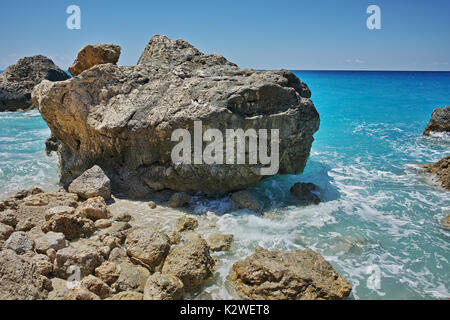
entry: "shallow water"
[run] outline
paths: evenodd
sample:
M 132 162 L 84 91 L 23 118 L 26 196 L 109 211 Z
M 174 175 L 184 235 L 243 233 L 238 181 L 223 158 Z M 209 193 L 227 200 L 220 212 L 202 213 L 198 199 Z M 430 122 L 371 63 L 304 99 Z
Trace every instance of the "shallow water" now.
M 444 134 L 429 138 L 421 136 L 434 108 L 450 104 L 450 73 L 334 72 L 297 72 L 298 76 L 309 85 L 313 93 L 313 100 L 321 116 L 321 127 L 315 138 L 309 162 L 303 174 L 274 177 L 263 181 L 259 187 L 253 190 L 266 204 L 268 210 L 263 218 L 242 210 L 224 214 L 231 205 L 229 197 L 212 200 L 197 196 L 191 203 L 201 222 L 201 232 L 207 235 L 218 232 L 235 234 L 235 243 L 230 253 L 215 254 L 220 262 L 217 276 L 195 298 L 229 298 L 234 296 L 227 290 L 226 277 L 233 263 L 251 254 L 257 246 L 288 251 L 306 248 L 311 248 L 321 253 L 353 286 L 352 299 L 426 299 L 450 297 L 450 233 L 440 227 L 440 220 L 450 213 L 450 193 L 441 189 L 417 167 L 411 164 L 435 162 L 450 153 L 450 138 Z M 44 142 L 50 132 L 36 111 L 31 112 L 0 114 L 0 197 L 20 189 L 36 186 L 55 188 L 57 179 L 57 159 L 45 157 Z M 179 212 L 162 208 L 166 218 L 149 210 L 147 204 L 136 202 L 122 202 L 113 210 L 130 210 L 138 213 L 139 223 L 170 228 Z M 313 182 L 322 188 L 322 202 L 319 206 L 299 207 L 290 204 L 289 189 L 297 181 Z M 216 215 L 205 215 L 212 210 Z

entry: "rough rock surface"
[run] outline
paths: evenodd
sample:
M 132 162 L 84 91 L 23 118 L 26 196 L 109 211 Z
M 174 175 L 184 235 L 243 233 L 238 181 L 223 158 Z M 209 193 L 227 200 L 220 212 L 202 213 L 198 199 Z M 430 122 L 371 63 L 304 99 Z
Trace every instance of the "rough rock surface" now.
M 209 248 L 205 240 L 201 238 L 195 238 L 190 240 L 183 246 L 174 248 L 167 257 L 162 270 L 163 274 L 173 275 L 179 278 L 183 283 L 186 290 L 190 290 L 202 284 L 206 280 L 211 277 L 215 269 L 216 261 L 213 257 L 210 256 Z
M 447 217 L 443 219 L 441 223 L 443 227 L 450 230 L 450 215 L 447 216 Z
M 233 193 L 231 198 L 232 200 L 236 205 L 238 207 L 242 209 L 248 209 L 253 211 L 257 213 L 261 213 L 263 209 L 263 203 L 259 200 L 250 192 L 246 190 L 244 190 L 237 192 Z
M 100 196 L 106 200 L 110 199 L 111 195 L 110 186 L 110 180 L 99 166 L 96 165 L 91 168 L 87 170 L 72 182 L 69 186 L 68 191 L 77 194 L 83 199 L 87 199 Z
M 228 251 L 230 248 L 234 238 L 234 236 L 230 234 L 216 234 L 211 236 L 206 240 L 211 251 Z
M 427 173 L 435 175 L 440 182 L 443 188 L 450 190 L 450 156 L 447 156 L 441 160 L 436 163 L 432 164 L 427 164 L 422 166 L 425 170 Z
M 167 275 L 157 272 L 150 276 L 147 280 L 144 290 L 143 300 L 183 300 L 183 290 L 184 286 L 182 282 L 176 277 L 171 275 Z
M 35 248 L 38 253 L 40 253 L 45 254 L 49 249 L 53 249 L 57 251 L 66 247 L 67 246 L 67 242 L 63 233 L 56 233 L 51 231 L 35 239 Z
M 12 250 L 17 254 L 24 254 L 33 250 L 34 248 L 34 241 L 28 237 L 28 235 L 24 232 L 15 232 L 10 235 L 10 236 L 6 242 L 5 245 L 6 248 Z
M 178 232 L 181 232 L 189 230 L 191 231 L 196 229 L 198 226 L 199 225 L 198 220 L 192 217 L 185 216 L 181 216 L 183 217 L 178 218 L 175 223 L 175 227 Z
M 139 265 L 135 265 L 129 262 L 124 262 L 120 264 L 120 275 L 118 279 L 114 284 L 114 289 L 119 292 L 122 291 L 137 291 L 141 293 L 143 292 L 147 280 L 151 273 L 145 268 Z
M 450 134 L 450 106 L 446 106 L 448 107 L 440 108 L 436 108 L 433 112 L 431 118 L 431 119 L 424 132 L 423 135 L 429 136 L 431 132 L 449 132 Z
M 152 230 L 153 229 L 136 229 L 128 234 L 125 242 L 125 246 L 128 255 L 142 262 L 151 268 L 154 268 L 160 265 L 164 260 L 170 249 L 170 239 L 165 233 Z
M 109 285 L 111 285 L 116 282 L 120 275 L 120 269 L 117 264 L 113 263 L 114 262 L 105 261 L 104 263 L 95 269 L 95 275 Z
M 54 274 L 60 278 L 67 279 L 73 272 L 73 270 L 67 270 L 72 266 L 79 267 L 81 278 L 93 273 L 96 268 L 100 266 L 103 262 L 103 258 L 99 252 L 93 247 L 85 245 L 73 245 L 62 249 L 57 252 L 56 257 L 54 264 Z
M 14 231 L 14 228 L 8 225 L 6 225 L 2 223 L 0 223 L 0 240 L 6 241 L 9 237 Z
M 46 223 L 42 228 L 43 231 L 46 232 L 52 231 L 58 233 L 63 233 L 67 240 L 72 240 L 83 237 L 90 237 L 95 230 L 95 226 L 93 221 L 79 216 L 74 214 L 69 214 L 66 213 L 62 214 L 56 214 L 51 216 Z
M 302 300 L 331 299 L 333 300 L 346 298 L 350 293 L 351 287 L 347 280 L 337 273 L 329 263 L 319 254 L 309 249 L 305 250 L 298 250 L 292 253 L 288 253 L 277 251 L 269 251 L 259 247 L 252 255 L 241 261 L 234 264 L 230 273 L 229 278 L 241 296 L 246 299 L 271 300 Z
M 147 196 L 154 191 L 169 189 L 177 191 L 202 191 L 209 194 L 240 190 L 257 184 L 263 177 L 260 173 L 260 165 L 237 165 L 174 164 L 171 160 L 172 148 L 179 143 L 170 141 L 173 131 L 180 128 L 188 129 L 193 136 L 194 120 L 201 120 L 204 128 L 231 129 L 280 129 L 280 174 L 303 172 L 309 154 L 314 134 L 319 128 L 319 115 L 310 99 L 311 93 L 307 86 L 290 71 L 261 71 L 241 69 L 221 56 L 203 54 L 184 40 L 171 40 L 163 36 L 154 36 L 143 53 L 137 66 L 118 66 L 111 64 L 98 65 L 67 81 L 56 83 L 45 81 L 33 89 L 33 101 L 39 108 L 52 133 L 61 143 L 59 150 L 61 169 L 61 181 L 65 186 L 95 164 L 99 165 L 110 179 L 114 190 L 135 198 Z
M 78 206 L 77 210 L 82 217 L 88 218 L 95 221 L 101 219 L 109 219 L 112 215 L 109 210 L 103 197 L 93 197 L 95 198 L 90 198 L 84 202 L 79 206 Z
M 65 72 L 60 69 L 49 59 L 41 55 L 30 57 L 26 57 L 21 59 L 14 65 L 9 66 L 4 72 L 0 74 L 0 111 L 16 111 L 19 109 L 27 109 L 32 107 L 31 94 L 34 87 L 44 80 L 53 81 L 62 81 L 70 78 Z
M 123 291 L 107 299 L 108 300 L 123 300 L 127 301 L 134 300 L 143 300 L 143 294 L 138 292 L 132 291 Z
M 104 299 L 112 295 L 112 290 L 105 282 L 98 278 L 92 275 L 90 275 L 82 279 L 81 283 L 82 287 L 86 288 L 86 289 L 100 297 L 102 299 Z
M 121 47 L 116 45 L 108 44 L 96 44 L 92 45 L 87 45 L 81 48 L 76 59 L 72 65 L 68 69 L 69 73 L 75 77 L 84 71 L 89 69 L 97 65 L 106 64 L 108 63 L 117 64 L 120 57 Z
M 72 300 L 85 301 L 100 300 L 100 297 L 83 287 L 75 287 L 69 289 L 65 291 L 63 296 L 63 300 Z
M 34 300 L 47 299 L 48 291 L 51 287 L 51 282 L 40 274 L 38 268 L 34 263 L 23 257 L 16 254 L 14 251 L 8 249 L 0 251 L 0 300 Z
M 290 190 L 290 192 L 294 199 L 298 201 L 303 205 L 318 204 L 321 202 L 320 197 L 316 194 L 320 192 L 317 186 L 311 183 L 296 183 Z

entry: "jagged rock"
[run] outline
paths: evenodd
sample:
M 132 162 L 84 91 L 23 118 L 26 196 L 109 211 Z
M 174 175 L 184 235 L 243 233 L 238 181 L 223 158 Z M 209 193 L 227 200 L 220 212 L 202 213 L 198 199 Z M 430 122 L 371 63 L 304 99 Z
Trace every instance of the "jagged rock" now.
M 17 223 L 16 227 L 16 231 L 21 231 L 25 232 L 29 231 L 36 226 L 35 225 L 34 223 L 33 223 L 31 218 L 26 218 L 28 219 L 21 220 Z
M 51 289 L 51 282 L 45 277 L 39 274 L 39 271 L 35 264 L 30 260 L 18 255 L 12 250 L 5 249 L 0 251 L 0 300 L 39 300 L 47 298 L 49 289 Z
M 154 268 L 160 265 L 164 260 L 170 249 L 170 238 L 164 233 L 152 230 L 153 229 L 136 229 L 128 234 L 125 242 L 125 246 L 128 255 L 146 264 L 151 268 Z
M 71 246 L 64 248 L 60 250 L 56 253 L 56 258 L 54 264 L 54 274 L 58 277 L 63 279 L 67 279 L 75 270 L 68 270 L 70 266 L 78 267 L 80 272 L 81 277 L 85 277 L 94 272 L 94 270 L 102 264 L 104 260 L 100 253 L 93 247 L 82 244 L 80 245 L 76 245 L 72 243 Z
M 97 65 L 109 63 L 116 64 L 120 58 L 121 48 L 120 46 L 109 44 L 97 44 L 93 45 L 87 45 L 81 48 L 76 59 L 72 65 L 70 66 L 68 70 L 71 75 L 75 77 L 84 71 L 89 69 Z
M 15 253 L 20 255 L 30 251 L 33 251 L 34 247 L 34 241 L 28 237 L 28 235 L 24 232 L 18 231 L 20 232 L 15 232 L 11 234 L 5 244 L 6 248 L 14 251 Z
M 99 279 L 103 280 L 106 284 L 111 285 L 116 282 L 120 275 L 120 269 L 117 264 L 108 261 L 104 261 L 100 266 L 95 269 L 95 274 Z
M 57 207 L 50 208 L 45 216 L 45 220 L 49 222 L 50 218 L 56 215 L 71 215 L 75 214 L 75 208 L 67 206 L 55 206 Z
M 257 248 L 253 254 L 245 259 L 234 264 L 230 273 L 229 278 L 234 285 L 238 292 L 243 298 L 261 300 L 309 300 L 324 299 L 328 300 L 343 299 L 350 295 L 351 287 L 347 280 L 335 271 L 331 265 L 319 254 L 309 249 L 305 250 L 300 250 L 290 253 L 281 252 L 277 250 L 271 251 L 261 248 Z
M 14 228 L 10 226 L 6 225 L 2 223 L 0 223 L 0 240 L 6 241 L 14 231 Z
M 85 288 L 81 287 L 75 287 L 73 288 L 68 289 L 64 292 L 63 299 L 64 300 L 74 300 L 83 301 L 100 300 L 100 297 Z
M 125 292 L 121 292 L 105 300 L 129 300 L 127 301 L 134 300 L 143 300 L 143 295 L 144 294 L 133 291 L 123 291 Z
M 43 82 L 33 90 L 33 100 L 39 107 L 42 115 L 54 135 L 61 143 L 59 150 L 61 169 L 61 181 L 65 186 L 87 169 L 98 163 L 110 179 L 114 190 L 135 198 L 148 196 L 151 192 L 167 189 L 178 191 L 201 191 L 210 194 L 234 191 L 257 185 L 263 177 L 260 171 L 261 165 L 240 165 L 174 164 L 171 160 L 171 151 L 178 142 L 172 142 L 171 137 L 174 129 L 183 128 L 193 133 L 194 121 L 201 120 L 205 128 L 234 129 L 279 129 L 280 151 L 280 164 L 278 174 L 302 173 L 308 158 L 314 134 L 319 128 L 319 115 L 310 99 L 311 93 L 307 86 L 290 71 L 259 71 L 239 68 L 220 55 L 205 55 L 183 40 L 171 40 L 163 36 L 153 36 L 136 66 L 116 66 L 112 64 L 102 64 L 85 71 L 82 75 L 61 83 Z
M 94 222 L 96 223 L 94 224 L 97 229 L 104 229 L 109 228 L 112 224 L 112 222 L 110 220 L 106 219 L 100 219 Z
M 184 286 L 182 282 L 176 277 L 171 275 L 167 275 L 157 272 L 150 276 L 147 280 L 144 290 L 143 300 L 183 300 L 183 290 Z
M 150 272 L 145 268 L 139 265 L 135 265 L 129 262 L 124 262 L 120 264 L 120 275 L 118 279 L 113 286 L 117 291 L 137 291 L 143 293 L 146 281 L 150 275 Z
M 77 210 L 82 217 L 88 218 L 95 221 L 99 219 L 109 219 L 112 215 L 103 197 L 94 197 L 88 199 L 79 206 L 78 206 Z
M 178 277 L 182 282 L 186 290 L 190 290 L 202 284 L 206 280 L 212 276 L 216 264 L 216 260 L 210 256 L 209 248 L 205 240 L 201 238 L 193 238 L 184 245 L 183 246 L 174 248 L 167 257 L 162 269 L 162 274 L 172 275 Z
M 57 251 L 55 249 L 51 248 L 47 250 L 46 255 L 48 256 L 52 263 L 54 263 L 54 262 L 56 258 L 56 253 Z
M 450 190 L 450 156 L 447 156 L 441 160 L 436 163 L 432 164 L 428 164 L 421 166 L 426 170 L 424 171 L 428 173 L 436 176 L 438 181 L 440 182 L 442 187 L 448 190 Z
M 449 132 L 450 134 L 450 106 L 446 106 L 448 107 L 440 108 L 436 108 L 433 112 L 431 118 L 431 119 L 424 132 L 423 135 L 429 136 L 432 132 Z
M 9 66 L 4 72 L 0 74 L 0 111 L 16 111 L 20 109 L 28 109 L 32 107 L 31 94 L 33 88 L 43 80 L 54 81 L 62 81 L 68 79 L 69 77 L 65 72 L 60 69 L 49 59 L 41 55 L 30 57 L 26 57 L 21 59 L 14 65 Z
M 188 194 L 184 192 L 180 192 L 173 194 L 170 198 L 169 203 L 170 207 L 174 208 L 178 208 L 182 207 L 190 202 L 191 198 L 192 197 Z
M 79 216 L 74 214 L 68 214 L 56 214 L 51 216 L 46 223 L 41 229 L 46 233 L 52 231 L 56 233 L 63 233 L 67 240 L 72 240 L 80 238 L 85 238 L 89 237 L 94 233 L 95 229 L 94 223 L 90 220 Z
M 58 233 L 51 231 L 49 231 L 49 232 L 35 239 L 35 248 L 38 253 L 46 254 L 49 249 L 53 249 L 57 251 L 66 247 L 67 246 L 67 242 L 63 233 Z
M 189 230 L 191 231 L 196 229 L 197 228 L 199 224 L 197 219 L 191 217 L 185 216 L 181 216 L 183 217 L 178 218 L 175 223 L 175 227 L 178 232 L 181 232 Z
M 41 254 L 36 254 L 32 259 L 36 266 L 39 273 L 40 274 L 44 276 L 48 276 L 53 270 L 53 265 L 48 256 Z
M 112 249 L 110 253 L 108 261 L 109 260 L 110 262 L 119 263 L 130 261 L 127 255 L 126 250 L 120 247 L 115 247 L 117 248 Z
M 252 210 L 256 213 L 261 213 L 263 209 L 263 203 L 256 198 L 251 192 L 245 190 L 233 193 L 231 198 L 232 200 L 239 208 Z
M 320 198 L 316 193 L 320 192 L 317 186 L 311 183 L 300 183 L 302 182 L 294 184 L 294 185 L 290 190 L 290 192 L 294 199 L 298 201 L 303 205 L 318 204 L 321 202 Z
M 176 245 L 180 243 L 182 238 L 181 234 L 179 232 L 175 231 L 166 231 L 165 233 L 169 238 L 170 244 L 172 245 Z
M 110 296 L 111 296 L 112 292 L 113 292 L 111 288 L 105 282 L 98 278 L 92 275 L 88 275 L 90 276 L 85 277 L 81 282 L 82 287 L 86 288 L 86 289 L 100 297 L 102 299 L 104 299 Z
M 206 240 L 211 251 L 228 251 L 230 248 L 233 241 L 234 236 L 230 234 L 216 234 L 211 236 Z
M 450 215 L 447 216 L 447 217 L 443 219 L 441 223 L 443 227 L 450 230 Z
M 15 228 L 18 222 L 18 220 L 15 214 L 15 211 L 9 209 L 1 212 L 0 213 L 0 223 L 10 226 L 14 228 Z
M 52 152 L 57 152 L 60 144 L 56 137 L 55 138 L 52 134 L 46 141 L 45 143 L 46 149 L 46 153 L 49 157 L 50 156 Z
M 87 199 L 100 196 L 107 200 L 111 198 L 110 185 L 110 180 L 99 166 L 96 165 L 91 168 L 87 170 L 70 184 L 68 188 L 69 192 L 75 193 L 83 199 Z

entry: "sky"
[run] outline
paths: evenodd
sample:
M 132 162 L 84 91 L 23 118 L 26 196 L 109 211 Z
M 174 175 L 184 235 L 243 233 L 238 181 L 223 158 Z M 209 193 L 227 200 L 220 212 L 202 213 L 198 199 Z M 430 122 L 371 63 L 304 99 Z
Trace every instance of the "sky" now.
M 94 43 L 114 43 L 123 47 L 119 65 L 134 65 L 153 34 L 164 34 L 173 39 L 184 38 L 204 53 L 219 53 L 241 67 L 260 69 L 321 70 L 417 70 L 450 71 L 450 0 L 440 0 L 242 0 L 238 1 L 194 0 L 175 1 L 133 0 L 124 1 L 114 0 L 0 0 L 0 70 L 14 63 L 21 57 L 42 54 L 49 57 L 64 70 L 73 62 L 81 46 Z M 81 30 L 69 30 L 65 24 L 69 16 L 66 12 L 69 5 L 78 5 L 81 10 Z M 366 11 L 370 5 L 378 5 L 381 11 L 381 30 L 368 30 L 366 23 L 370 15 Z

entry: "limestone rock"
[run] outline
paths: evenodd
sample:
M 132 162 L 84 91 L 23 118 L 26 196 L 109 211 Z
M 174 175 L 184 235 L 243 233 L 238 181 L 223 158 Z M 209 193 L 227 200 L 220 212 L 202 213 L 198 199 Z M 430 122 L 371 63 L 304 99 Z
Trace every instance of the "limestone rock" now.
M 95 275 L 109 285 L 111 285 L 116 282 L 120 275 L 120 269 L 117 264 L 108 261 L 104 261 L 100 266 L 95 269 Z
M 6 248 L 12 250 L 17 254 L 25 254 L 25 253 L 33 250 L 34 248 L 34 241 L 28 237 L 28 235 L 24 232 L 18 231 L 20 232 L 16 232 L 12 233 L 6 242 L 5 245 Z
M 211 251 L 228 251 L 230 248 L 233 241 L 234 236 L 230 234 L 216 234 L 211 236 L 206 240 Z
M 74 214 L 56 214 L 51 216 L 44 226 L 42 228 L 43 231 L 47 233 L 47 232 L 52 231 L 56 233 L 63 233 L 67 240 L 72 240 L 84 237 L 90 237 L 95 230 L 95 225 L 91 220 L 84 218 Z
M 32 220 L 32 218 L 26 218 L 26 219 L 18 221 L 17 225 L 16 226 L 16 231 L 21 231 L 25 232 L 30 231 L 33 227 L 34 229 L 35 225 Z
M 162 270 L 162 274 L 172 275 L 178 277 L 182 282 L 186 290 L 190 290 L 202 284 L 206 280 L 211 277 L 215 269 L 216 261 L 213 257 L 210 256 L 209 248 L 205 240 L 201 238 L 194 238 L 189 241 L 183 246 L 174 248 L 167 257 Z
M 98 296 L 102 299 L 104 299 L 112 295 L 112 289 L 105 282 L 98 278 L 92 275 L 90 275 L 82 279 L 81 284 L 82 286 Z
M 155 191 L 166 189 L 185 192 L 200 191 L 211 194 L 240 190 L 257 185 L 263 177 L 260 171 L 262 165 L 238 165 L 176 164 L 171 161 L 171 151 L 178 142 L 170 141 L 173 131 L 180 128 L 188 129 L 193 136 L 194 121 L 201 120 L 205 128 L 232 129 L 279 129 L 280 174 L 301 173 L 305 167 L 313 139 L 313 135 L 319 128 L 319 115 L 310 99 L 311 93 L 307 86 L 290 71 L 262 71 L 241 69 L 221 56 L 203 54 L 184 40 L 171 40 L 164 36 L 154 36 L 143 53 L 137 66 L 118 66 L 111 64 L 98 65 L 67 81 L 55 83 L 44 81 L 33 89 L 33 101 L 39 108 L 52 133 L 61 143 L 59 150 L 61 169 L 61 182 L 66 185 L 95 164 L 99 165 L 110 179 L 113 189 L 130 197 L 139 198 L 146 197 Z
M 143 300 L 183 300 L 183 290 L 184 286 L 182 282 L 176 277 L 171 275 L 167 275 L 157 272 L 150 276 L 147 280 L 144 290 Z
M 436 175 L 436 176 L 438 180 L 441 184 L 444 189 L 450 190 L 450 155 L 435 163 L 433 164 L 427 164 L 422 166 L 428 174 Z
M 176 245 L 180 243 L 182 238 L 181 234 L 179 232 L 175 231 L 166 231 L 165 233 L 169 238 L 170 244 L 172 245 Z
M 127 301 L 136 300 L 143 300 L 143 294 L 138 292 L 132 291 L 123 291 L 107 299 L 108 300 L 123 300 Z
M 9 238 L 10 235 L 14 232 L 14 228 L 10 226 L 6 225 L 2 223 L 0 223 L 0 240 L 5 241 Z
M 81 204 L 77 209 L 77 210 L 82 217 L 88 218 L 95 221 L 99 219 L 109 219 L 112 215 L 105 201 L 102 197 L 94 197 L 90 198 Z
M 94 222 L 96 223 L 94 224 L 97 229 L 104 229 L 109 227 L 113 224 L 112 223 L 110 220 L 106 219 L 100 219 Z
M 290 253 L 281 252 L 277 250 L 273 251 L 269 251 L 259 247 L 253 254 L 245 259 L 234 264 L 230 273 L 229 278 L 241 296 L 246 299 L 269 300 L 325 300 L 345 299 L 350 293 L 351 287 L 347 280 L 335 271 L 331 265 L 319 254 L 309 249 L 305 250 L 300 250 Z
M 70 78 L 69 76 L 55 65 L 50 59 L 41 55 L 30 57 L 26 57 L 21 59 L 14 65 L 9 66 L 4 72 L 0 74 L 0 111 L 16 111 L 20 109 L 28 109 L 32 107 L 31 94 L 33 88 L 43 80 L 54 81 L 62 81 Z
M 108 63 L 117 64 L 120 56 L 121 50 L 120 46 L 109 44 L 96 44 L 94 45 L 87 45 L 81 48 L 75 61 L 68 69 L 69 73 L 75 77 L 84 71 L 89 69 L 97 65 L 104 64 Z
M 111 195 L 110 188 L 110 180 L 99 166 L 96 165 L 91 168 L 87 170 L 72 182 L 69 186 L 68 191 L 77 194 L 83 199 L 87 199 L 100 196 L 106 200 L 110 199 Z
M 78 267 L 80 272 L 81 277 L 85 277 L 94 272 L 94 270 L 102 264 L 104 260 L 100 253 L 93 247 L 82 244 L 78 245 L 72 243 L 71 246 L 64 248 L 60 250 L 56 253 L 56 258 L 54 264 L 54 274 L 58 277 L 63 279 L 67 279 L 75 270 L 68 270 L 69 268 Z
M 133 264 L 129 262 L 124 262 L 120 264 L 120 275 L 117 281 L 113 285 L 116 291 L 137 291 L 143 293 L 145 285 L 147 280 L 151 273 L 145 268 L 141 266 Z
M 75 287 L 73 288 L 68 289 L 64 292 L 63 299 L 64 300 L 72 300 L 83 301 L 100 300 L 100 297 L 85 288 L 81 287 Z
M 164 260 L 170 249 L 170 239 L 166 234 L 150 229 L 136 229 L 131 232 L 128 235 L 125 242 L 125 246 L 128 255 L 148 265 L 150 268 L 154 268 L 160 265 Z
M 66 247 L 67 246 L 67 242 L 63 233 L 57 233 L 51 231 L 35 239 L 35 248 L 38 253 L 46 254 L 49 249 L 53 249 L 57 251 Z
M 18 220 L 15 214 L 15 211 L 9 209 L 1 212 L 0 213 L 0 223 L 10 226 L 14 228 L 15 228 L 18 222 Z
M 423 135 L 429 136 L 431 132 L 446 132 L 450 133 L 450 106 L 446 106 L 448 107 L 440 108 L 436 108 L 433 112 L 431 118 L 431 119 L 424 132 Z
M 263 205 L 261 201 L 256 198 L 251 192 L 244 190 L 242 191 L 236 192 L 232 194 L 232 200 L 239 208 L 252 210 L 256 213 L 261 213 L 263 209 Z
M 450 230 L 450 215 L 447 216 L 447 217 L 443 219 L 441 224 L 442 224 L 443 227 Z
M 296 183 L 290 190 L 290 192 L 294 199 L 298 200 L 302 205 L 318 204 L 321 202 L 320 197 L 316 194 L 320 192 L 317 186 L 311 183 L 303 183 L 299 182 L 301 183 Z
M 36 254 L 32 259 L 32 260 L 35 264 L 40 275 L 47 276 L 52 273 L 53 269 L 53 265 L 48 256 L 41 254 Z
M 189 230 L 191 231 L 196 229 L 197 228 L 199 224 L 197 219 L 190 217 L 186 216 L 182 216 L 176 220 L 176 224 L 175 227 L 178 232 L 181 232 Z

